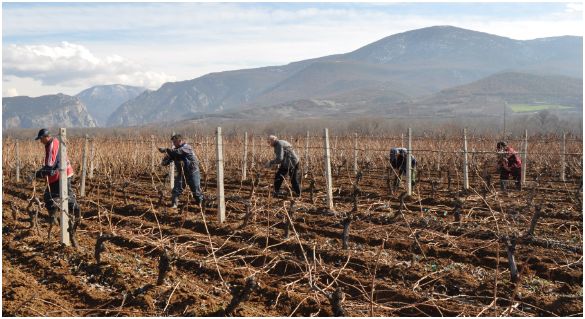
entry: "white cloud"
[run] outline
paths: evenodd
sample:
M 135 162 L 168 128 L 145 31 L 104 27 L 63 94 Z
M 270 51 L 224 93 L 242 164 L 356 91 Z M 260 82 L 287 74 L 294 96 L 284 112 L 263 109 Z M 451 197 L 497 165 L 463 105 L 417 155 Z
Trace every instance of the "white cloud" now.
M 566 3 L 565 11 L 571 13 L 577 12 L 582 13 L 583 11 L 583 3 L 568 3 L 567 5 Z
M 95 85 L 112 83 L 143 86 L 150 88 L 157 88 L 164 82 L 175 80 L 175 78 L 164 73 L 146 70 L 138 63 L 118 55 L 112 55 L 101 58 L 96 56 L 87 48 L 81 45 L 67 42 L 62 42 L 59 46 L 39 45 L 17 45 L 13 44 L 6 46 L 3 50 L 3 72 L 5 76 L 10 76 L 36 79 L 44 85 L 59 85 L 67 87 L 87 87 Z
M 15 76 L 28 76 L 39 81 L 40 85 L 67 88 L 84 89 L 92 85 L 116 83 L 145 86 L 155 89 L 165 81 L 192 79 L 210 72 L 283 64 L 304 59 L 348 52 L 392 34 L 435 25 L 450 25 L 522 40 L 561 35 L 582 35 L 583 24 L 581 3 L 560 4 L 555 12 L 524 14 L 521 9 L 501 15 L 488 14 L 480 11 L 430 13 L 420 10 L 400 11 L 401 3 L 394 7 L 383 4 L 364 6 L 353 4 L 314 4 L 292 5 L 213 3 L 125 3 L 37 4 L 27 5 L 3 5 L 4 73 Z M 15 86 L 21 94 L 37 93 L 27 86 Z M 47 43 L 57 43 L 64 40 L 68 42 L 48 47 Z
M 19 95 L 17 89 L 15 88 L 9 87 L 11 88 L 3 88 L 3 97 L 12 97 L 17 96 Z

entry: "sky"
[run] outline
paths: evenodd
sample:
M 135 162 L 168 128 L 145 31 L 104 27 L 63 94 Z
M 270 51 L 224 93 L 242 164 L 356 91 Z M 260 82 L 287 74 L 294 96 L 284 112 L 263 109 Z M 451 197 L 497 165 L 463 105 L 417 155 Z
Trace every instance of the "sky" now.
M 554 36 L 571 35 L 583 36 L 583 2 L 526 3 L 472 3 L 466 2 L 434 3 L 240 3 L 74 3 L 12 3 L 2 2 L 2 97 L 23 95 L 32 96 L 61 93 L 74 95 L 95 85 L 122 84 L 157 89 L 165 82 L 188 80 L 213 72 L 283 64 L 310 58 L 349 52 L 390 35 L 415 29 L 438 25 L 450 25 L 522 40 Z

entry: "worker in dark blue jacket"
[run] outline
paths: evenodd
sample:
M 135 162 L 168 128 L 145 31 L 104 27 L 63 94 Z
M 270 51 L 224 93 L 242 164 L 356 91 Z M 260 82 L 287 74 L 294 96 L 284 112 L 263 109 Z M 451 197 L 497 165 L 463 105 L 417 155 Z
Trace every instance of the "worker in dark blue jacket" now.
M 204 197 L 200 185 L 200 179 L 199 162 L 191 146 L 185 142 L 180 134 L 174 134 L 171 138 L 174 148 L 159 148 L 158 150 L 162 153 L 167 153 L 162 163 L 164 166 L 168 165 L 173 161 L 175 165 L 175 171 L 178 172 L 174 182 L 174 186 L 172 192 L 172 207 L 175 208 L 178 206 L 178 198 L 184 189 L 184 183 L 187 183 L 191 190 L 196 204 L 202 204 Z
M 400 176 L 406 176 L 407 166 L 407 160 L 406 162 L 407 154 L 407 148 L 401 148 L 395 147 L 390 149 L 390 163 L 393 168 L 398 171 L 398 175 L 395 181 L 395 187 L 399 186 L 401 178 Z M 411 154 L 411 180 L 413 187 L 416 182 L 416 166 L 417 162 L 414 156 Z

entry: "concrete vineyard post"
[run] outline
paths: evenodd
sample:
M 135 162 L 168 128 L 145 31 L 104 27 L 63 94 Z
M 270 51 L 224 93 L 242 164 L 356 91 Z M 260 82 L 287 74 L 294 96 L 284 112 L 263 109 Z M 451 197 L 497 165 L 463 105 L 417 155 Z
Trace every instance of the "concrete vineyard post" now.
M 217 205 L 218 209 L 217 213 L 219 222 L 222 223 L 225 221 L 225 209 L 224 186 L 224 173 L 223 168 L 224 164 L 223 155 L 223 144 L 221 127 L 217 127 L 216 134 L 216 142 L 217 180 Z
M 16 177 L 16 181 L 17 183 L 20 182 L 20 158 L 19 143 L 17 139 L 15 147 L 16 154 L 15 155 Z
M 90 164 L 89 165 L 88 179 L 93 179 L 94 175 L 94 165 L 95 147 L 95 141 L 92 137 L 91 142 L 90 153 L 89 160 Z
M 401 133 L 401 146 L 403 149 L 404 145 L 404 135 L 405 134 Z
M 255 167 L 255 137 L 253 134 L 251 138 L 252 140 L 252 146 L 251 159 L 251 163 L 250 168 L 252 171 Z
M 408 145 L 406 163 L 407 193 L 408 197 L 412 195 L 412 169 L 411 165 L 412 157 L 412 143 L 411 145 L 412 132 L 411 128 L 408 128 Z
M 84 150 L 83 148 L 82 166 L 81 179 L 80 188 L 80 195 L 79 193 L 80 198 L 85 196 L 86 179 L 87 171 L 87 165 L 88 161 L 87 159 L 88 155 L 89 137 L 87 134 L 85 137 Z
M 309 141 L 310 137 L 309 132 L 308 130 L 306 134 L 305 147 L 305 154 L 304 159 L 305 163 L 304 170 L 304 174 L 307 174 L 309 170 Z
M 242 175 L 242 180 L 246 180 L 247 176 L 247 163 L 248 143 L 248 134 L 249 133 L 245 132 L 244 137 L 244 152 L 243 156 Z
M 154 172 L 155 168 L 155 148 L 154 135 L 151 135 L 151 172 Z
M 566 180 L 565 176 L 566 162 L 566 134 L 564 131 L 562 136 L 561 163 L 561 168 L 560 177 L 561 181 L 565 182 Z
M 358 140 L 357 133 L 354 133 L 354 164 L 353 162 L 354 175 L 357 176 L 358 170 Z
M 333 203 L 332 186 L 331 167 L 330 158 L 329 137 L 328 130 L 326 127 L 324 130 L 324 152 L 325 168 L 327 195 L 327 205 L 330 210 L 333 210 L 334 206 Z
M 59 182 L 60 206 L 61 204 L 60 211 L 61 213 L 60 216 L 61 243 L 67 246 L 71 246 L 69 233 L 67 229 L 69 225 L 68 210 L 68 189 L 67 164 L 66 139 L 66 128 L 60 128 L 59 137 L 60 146 L 59 147 L 59 156 L 60 160 L 59 165 Z
M 527 143 L 528 140 L 527 135 L 527 130 L 525 130 L 525 135 L 523 151 L 523 155 L 521 169 L 521 185 L 524 186 L 526 181 L 526 177 L 527 157 L 527 148 L 528 150 Z
M 468 190 L 469 189 L 468 168 L 468 160 L 467 139 L 467 132 L 466 128 L 464 128 L 463 133 L 464 144 L 463 155 L 464 155 L 463 162 L 463 186 L 464 190 Z
M 170 187 L 171 191 L 174 187 L 175 175 L 175 166 L 174 161 L 171 161 L 170 165 L 169 166 L 169 175 Z M 172 136 L 174 136 L 176 134 L 173 130 Z M 171 147 L 174 148 L 174 144 L 172 143 Z

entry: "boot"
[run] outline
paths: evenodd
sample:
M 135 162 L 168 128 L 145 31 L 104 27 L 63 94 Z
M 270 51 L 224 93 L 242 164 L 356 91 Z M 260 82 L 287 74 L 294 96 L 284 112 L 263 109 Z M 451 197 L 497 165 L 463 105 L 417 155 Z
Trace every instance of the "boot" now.
M 171 204 L 171 208 L 177 208 L 178 206 L 178 196 L 176 195 L 172 195 Z

